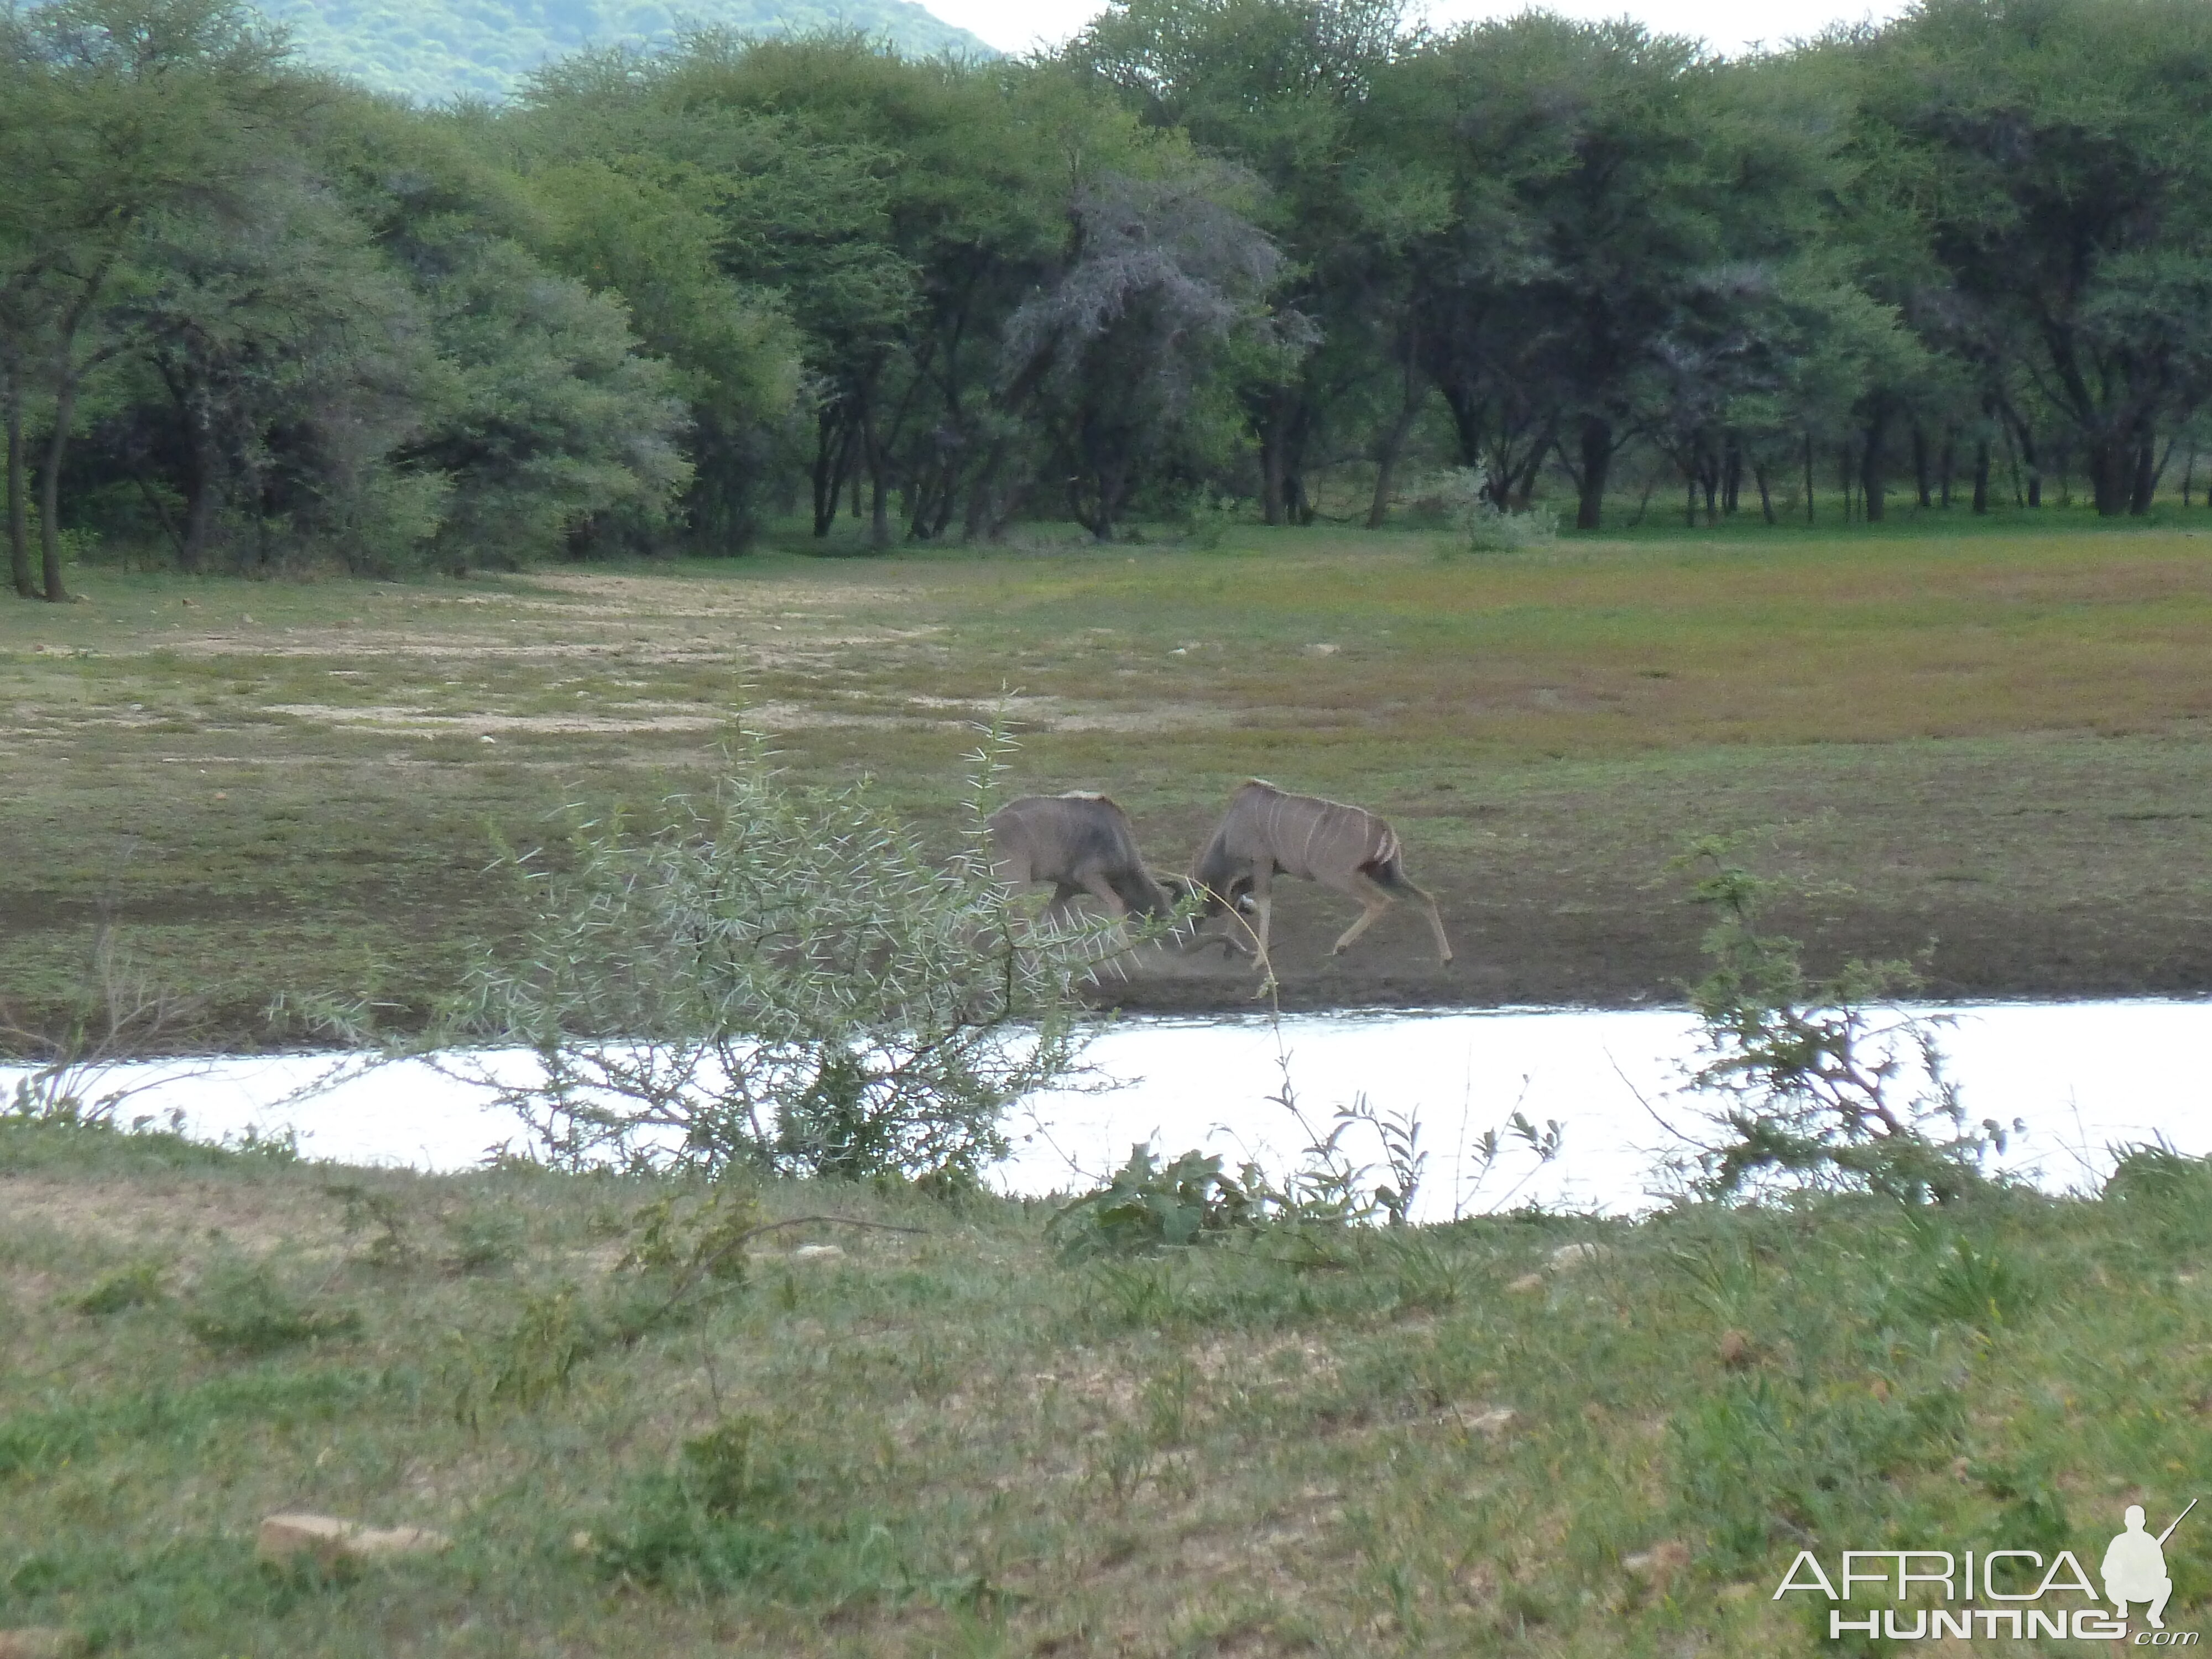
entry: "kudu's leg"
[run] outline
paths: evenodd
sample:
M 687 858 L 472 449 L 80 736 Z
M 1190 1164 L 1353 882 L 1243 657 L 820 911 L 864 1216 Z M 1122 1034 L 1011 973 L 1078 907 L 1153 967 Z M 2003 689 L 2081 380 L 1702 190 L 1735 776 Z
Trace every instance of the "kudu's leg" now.
M 1079 878 L 1081 889 L 1100 901 L 1117 921 L 1125 922 L 1129 908 L 1103 872 L 1093 872 Z M 1072 894 L 1074 889 L 1066 890 Z
M 1363 914 L 1346 929 L 1332 947 L 1331 955 L 1341 954 L 1356 940 L 1388 909 L 1394 901 L 1393 895 L 1364 872 L 1356 872 L 1343 890 L 1358 899 L 1364 906 Z
M 1442 963 L 1449 963 L 1454 958 L 1435 900 L 1428 892 L 1398 874 L 1358 872 L 1352 893 L 1368 908 L 1337 942 L 1332 953 L 1340 953 L 1360 936 L 1396 897 L 1409 896 L 1423 906 L 1433 934 Z
M 1112 963 L 1118 974 L 1126 978 L 1127 968 L 1122 960 L 1133 947 L 1128 927 L 1129 905 L 1115 890 L 1103 872 L 1094 872 L 1082 878 L 1083 888 L 1103 903 L 1115 921 L 1120 949 L 1102 962 L 1101 967 Z
M 1062 919 L 1073 914 L 1073 901 L 1083 889 L 1065 880 L 1056 882 L 1054 896 L 1038 915 L 1039 925 L 1055 925 Z
M 1269 952 L 1269 939 L 1272 908 L 1269 871 L 1255 873 L 1249 896 L 1258 919 L 1258 925 L 1253 934 L 1255 943 L 1255 966 L 1270 981 L 1274 978 Z
M 1449 963 L 1454 958 L 1454 954 L 1445 933 L 1437 903 L 1429 894 L 1418 889 L 1413 889 L 1423 903 L 1436 940 L 1441 963 Z

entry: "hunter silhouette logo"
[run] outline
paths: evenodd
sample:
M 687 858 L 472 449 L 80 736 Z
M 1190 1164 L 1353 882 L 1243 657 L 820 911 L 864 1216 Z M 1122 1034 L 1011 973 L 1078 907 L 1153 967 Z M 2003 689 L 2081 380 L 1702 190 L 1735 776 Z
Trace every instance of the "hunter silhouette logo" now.
M 1936 1549 L 1845 1550 L 1832 1579 L 1814 1551 L 1801 1550 L 1771 1599 L 1779 1601 L 1792 1592 L 1811 1592 L 1843 1605 L 1866 1593 L 1917 1607 L 1854 1609 L 1832 1605 L 1828 1614 L 1829 1640 L 1850 1633 L 1903 1642 L 1944 1638 L 2117 1640 L 2149 1648 L 2194 1647 L 2203 1639 L 2197 1632 L 2166 1630 L 2163 1615 L 2175 1588 L 2165 1559 L 2164 1547 L 2200 1500 L 2193 1498 L 2172 1522 L 2154 1536 L 2148 1531 L 2144 1508 L 2130 1504 L 2124 1513 L 2124 1530 L 2112 1538 L 2101 1560 L 2102 1595 L 2072 1550 L 2061 1549 L 2047 1559 L 2040 1551 L 2006 1548 L 1958 1553 Z M 2142 1606 L 2148 1627 L 2130 1634 L 2130 1608 Z
M 2174 1588 L 2164 1564 L 2163 1545 L 2199 1500 L 2192 1498 L 2179 1517 L 2154 1539 L 2144 1531 L 2145 1510 L 2139 1505 L 2130 1505 L 2124 1512 L 2125 1530 L 2113 1539 L 2104 1557 L 2101 1571 L 2106 1595 L 2124 1620 L 2131 1601 L 2148 1602 L 2148 1622 L 2154 1629 L 2164 1629 L 2163 1612 Z

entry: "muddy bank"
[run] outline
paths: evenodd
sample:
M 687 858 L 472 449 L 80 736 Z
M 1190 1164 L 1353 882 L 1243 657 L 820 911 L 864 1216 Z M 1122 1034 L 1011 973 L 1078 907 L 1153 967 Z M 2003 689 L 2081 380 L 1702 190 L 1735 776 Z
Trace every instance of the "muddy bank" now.
M 1705 966 L 1698 943 L 1707 917 L 1690 904 L 1655 905 L 1650 893 L 1623 890 L 1613 908 L 1534 889 L 1482 902 L 1437 884 L 1456 957 L 1440 966 L 1419 916 L 1406 911 L 1389 915 L 1343 957 L 1328 956 L 1329 945 L 1358 911 L 1333 896 L 1293 886 L 1277 891 L 1273 951 L 1281 1007 L 1299 1012 L 1374 1006 L 1492 1007 L 1523 1006 L 1629 1008 L 1679 1004 Z M 1774 930 L 1801 941 L 1808 969 L 1825 972 L 1851 957 L 1916 961 L 1931 1000 L 2073 1000 L 2201 994 L 2212 990 L 2212 933 L 2191 915 L 2067 902 L 2021 914 L 1976 903 L 1905 907 L 1830 902 L 1820 915 L 1779 908 L 1771 919 Z M 1180 956 L 1146 951 L 1126 979 L 1101 988 L 1101 1004 L 1136 1012 L 1194 1013 L 1250 1010 L 1259 980 L 1247 963 L 1226 960 L 1218 947 Z

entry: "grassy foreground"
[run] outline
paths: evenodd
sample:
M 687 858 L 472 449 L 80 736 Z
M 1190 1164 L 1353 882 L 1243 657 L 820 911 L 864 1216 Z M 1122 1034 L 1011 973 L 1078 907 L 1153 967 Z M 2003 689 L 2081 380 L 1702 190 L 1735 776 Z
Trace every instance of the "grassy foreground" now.
M 37 1019 L 68 994 L 104 914 L 167 985 L 204 999 L 204 1042 L 264 1036 L 259 1011 L 280 991 L 362 992 L 416 1001 L 450 984 L 471 951 L 512 925 L 512 894 L 483 878 L 495 836 L 533 845 L 562 802 L 636 799 L 708 783 L 733 715 L 773 731 L 794 773 L 826 781 L 870 773 L 891 799 L 926 817 L 947 811 L 975 720 L 1008 687 L 1023 747 L 1013 789 L 1106 788 L 1128 806 L 1156 862 L 1182 866 L 1237 781 L 1249 774 L 1375 805 L 1400 823 L 1415 878 L 1438 892 L 1461 960 L 1439 974 L 1416 918 L 1389 918 L 1340 965 L 1317 965 L 1350 907 L 1302 887 L 1276 907 L 1289 1002 L 1645 1000 L 1695 973 L 1697 927 L 1668 863 L 1692 834 L 1761 831 L 1761 866 L 1830 884 L 1790 925 L 1816 947 L 1890 957 L 1925 947 L 1942 994 L 2191 991 L 2212 978 L 2211 539 L 2177 526 L 2043 532 L 2003 520 L 1953 536 L 1911 527 L 1573 540 L 1526 555 L 1440 556 L 1441 535 L 1243 528 L 1218 550 L 1066 544 L 858 559 L 755 558 L 409 584 L 204 581 L 86 568 L 82 605 L 0 605 L 0 996 Z M 1249 992 L 1234 975 L 1190 994 L 1234 1006 Z
M 701 1191 L 512 1170 L 429 1179 L 0 1120 L 0 1627 L 58 1626 L 114 1654 L 179 1656 L 625 1654 L 1016 1655 L 1749 1655 L 1829 1650 L 1825 1600 L 1771 1595 L 1799 1549 L 1966 1548 L 2073 1549 L 2092 1573 L 2130 1502 L 2162 1524 L 2212 1477 L 2212 1169 L 2174 1158 L 2139 1158 L 2101 1201 L 2000 1194 L 1937 1212 L 1855 1200 L 1766 1211 L 1686 1210 L 1634 1224 L 1521 1217 L 1403 1231 L 1269 1234 L 1165 1258 L 1066 1263 L 1044 1239 L 1045 1206 L 835 1187 L 769 1186 L 751 1194 L 766 1219 L 831 1213 L 906 1231 L 814 1224 L 756 1236 L 743 1278 L 678 1288 L 674 1316 L 624 1325 L 624 1308 L 668 1306 L 669 1269 L 629 1267 L 662 1200 L 678 1237 Z M 444 1530 L 451 1551 L 333 1575 L 255 1562 L 257 1522 L 288 1509 Z M 2212 1546 L 2185 1527 L 2168 1547 L 2172 1630 L 2198 1629 L 2212 1595 Z

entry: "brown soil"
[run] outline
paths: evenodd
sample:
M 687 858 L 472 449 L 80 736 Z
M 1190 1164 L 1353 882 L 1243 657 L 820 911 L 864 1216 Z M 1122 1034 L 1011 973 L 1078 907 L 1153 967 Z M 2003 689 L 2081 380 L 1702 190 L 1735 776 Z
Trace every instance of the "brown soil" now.
M 1335 937 L 1358 913 L 1352 902 L 1312 887 L 1278 887 L 1272 943 L 1281 1006 L 1293 1011 L 1384 1006 L 1488 1007 L 1536 1005 L 1621 1007 L 1682 1003 L 1685 987 L 1703 971 L 1698 941 L 1705 918 L 1686 905 L 1656 906 L 1650 894 L 1625 881 L 1591 907 L 1586 889 L 1520 881 L 1510 895 L 1441 878 L 1432 883 L 1455 949 L 1455 961 L 1439 965 L 1424 921 L 1401 907 L 1340 957 L 1327 954 Z M 2068 905 L 2024 914 L 1963 898 L 1945 905 L 1899 908 L 1861 901 L 1810 924 L 1802 912 L 1777 915 L 1778 927 L 1803 941 L 1809 963 L 1919 956 L 1926 996 L 1937 1000 L 2201 995 L 2212 988 L 2212 938 L 2197 918 L 2137 912 L 2116 905 Z M 1212 947 L 1178 957 L 1134 963 L 1127 981 L 1103 988 L 1102 1002 L 1133 1012 L 1196 1012 L 1249 1009 L 1261 981 L 1252 965 Z M 1571 896 L 1577 913 L 1562 915 L 1562 899 Z

